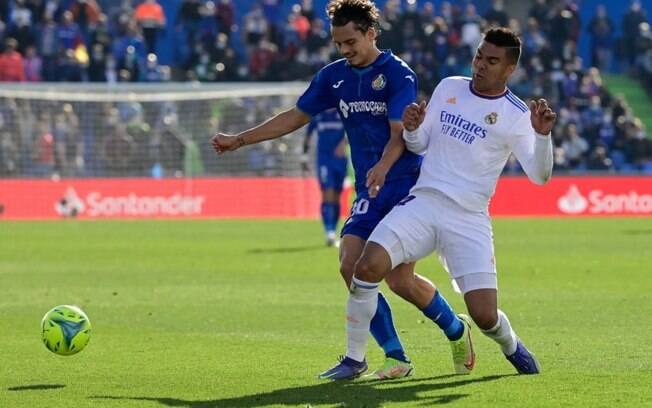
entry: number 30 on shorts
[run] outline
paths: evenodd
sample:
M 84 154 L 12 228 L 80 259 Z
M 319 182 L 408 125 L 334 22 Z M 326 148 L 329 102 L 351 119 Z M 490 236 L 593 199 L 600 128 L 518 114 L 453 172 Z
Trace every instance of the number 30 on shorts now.
M 368 212 L 369 206 L 369 200 L 362 198 L 358 200 L 357 200 L 353 203 L 351 211 L 352 215 L 358 215 L 365 214 Z

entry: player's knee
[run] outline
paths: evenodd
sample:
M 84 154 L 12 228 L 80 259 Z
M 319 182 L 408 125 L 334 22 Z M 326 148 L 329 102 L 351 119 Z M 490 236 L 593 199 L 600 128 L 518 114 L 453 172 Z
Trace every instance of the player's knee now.
M 378 265 L 371 257 L 363 255 L 356 263 L 355 266 L 354 275 L 356 278 L 366 282 L 377 282 L 381 281 L 383 277 L 382 272 Z
M 479 309 L 469 309 L 469 313 L 475 323 L 480 329 L 484 330 L 488 330 L 492 328 L 497 324 L 498 318 L 497 314 L 497 310 Z

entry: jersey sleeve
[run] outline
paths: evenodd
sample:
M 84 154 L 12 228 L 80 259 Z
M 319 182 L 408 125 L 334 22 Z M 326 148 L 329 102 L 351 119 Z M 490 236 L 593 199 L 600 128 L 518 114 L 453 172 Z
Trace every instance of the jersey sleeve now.
M 298 109 L 307 114 L 313 116 L 329 108 L 336 107 L 335 99 L 330 91 L 330 82 L 328 79 L 328 70 L 322 69 L 315 75 L 308 88 L 299 98 L 296 105 Z
M 400 121 L 405 107 L 416 100 L 417 90 L 417 77 L 412 71 L 402 66 L 394 73 L 394 74 L 390 83 L 390 93 L 388 101 L 388 119 L 391 121 Z
M 424 122 L 415 131 L 411 132 L 404 130 L 403 137 L 406 143 L 406 147 L 411 151 L 418 154 L 423 154 L 428 147 L 433 132 L 438 102 L 438 97 L 441 93 L 444 81 L 442 81 L 436 87 L 426 107 L 426 112 Z
M 521 115 L 512 128 L 509 139 L 510 147 L 529 179 L 536 184 L 545 184 L 550 178 L 552 173 L 553 163 L 553 153 L 551 135 L 540 135 L 536 133 L 531 124 L 530 115 L 530 111 L 528 110 Z

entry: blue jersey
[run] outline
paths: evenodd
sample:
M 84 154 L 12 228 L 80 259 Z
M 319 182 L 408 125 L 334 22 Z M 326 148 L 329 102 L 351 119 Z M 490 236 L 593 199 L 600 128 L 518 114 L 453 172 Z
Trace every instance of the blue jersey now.
M 344 126 L 338 114 L 336 109 L 329 109 L 314 116 L 309 124 L 307 132 L 308 138 L 316 129 L 318 136 L 316 149 L 318 161 L 327 161 L 331 159 L 342 159 L 335 154 L 338 147 L 342 142 L 345 136 Z
M 341 145 L 345 137 L 344 126 L 338 114 L 336 109 L 329 109 L 314 116 L 309 125 L 306 136 L 309 137 L 315 131 L 317 131 L 317 158 L 316 162 L 318 179 L 322 190 L 332 189 L 336 191 L 342 191 L 345 177 L 346 177 L 348 160 L 344 149 Z
M 333 62 L 320 70 L 313 79 L 309 87 L 299 99 L 296 107 L 311 116 L 330 108 L 337 108 L 344 125 L 351 150 L 351 157 L 356 179 L 356 191 L 359 193 L 366 190 L 365 184 L 367 172 L 379 161 L 390 138 L 390 121 L 400 121 L 404 108 L 415 100 L 417 89 L 416 76 L 406 63 L 388 51 L 383 51 L 372 64 L 364 68 L 353 67 L 344 59 Z M 405 150 L 386 175 L 386 182 L 407 177 L 414 178 L 418 174 L 421 158 L 417 155 Z

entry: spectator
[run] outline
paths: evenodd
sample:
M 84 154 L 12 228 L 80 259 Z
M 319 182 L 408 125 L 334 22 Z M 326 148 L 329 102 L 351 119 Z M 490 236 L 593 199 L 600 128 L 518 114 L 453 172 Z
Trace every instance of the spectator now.
M 0 134 L 0 176 L 9 176 L 18 174 L 19 172 L 20 153 L 18 144 L 15 139 L 15 135 L 10 132 L 2 131 Z
M 564 140 L 562 143 L 562 147 L 565 153 L 565 156 L 570 167 L 578 167 L 584 165 L 585 159 L 585 154 L 589 148 L 588 142 L 580 136 L 577 127 L 574 123 L 569 123 L 566 127 L 564 135 Z
M 16 40 L 12 38 L 8 38 L 5 42 L 5 50 L 0 56 L 0 82 L 18 82 L 25 81 L 24 63 L 21 54 L 15 50 L 17 50 L 18 44 Z
M 548 5 L 546 0 L 536 0 L 534 5 L 529 9 L 528 16 L 535 19 L 539 27 L 541 27 L 546 31 L 548 27 L 547 24 L 549 19 L 549 15 L 551 7 Z
M 47 117 L 41 119 L 37 125 L 37 132 L 36 142 L 33 151 L 34 153 L 35 175 L 45 176 L 49 176 L 54 173 L 55 165 L 55 158 L 54 137 L 49 126 L 49 118 Z
M 219 0 L 215 8 L 215 17 L 217 21 L 218 25 L 218 32 L 230 36 L 234 28 L 235 12 L 233 4 L 231 0 Z
M 59 38 L 57 32 L 57 25 L 51 17 L 46 16 L 38 34 L 38 51 L 42 61 L 42 75 L 44 81 L 56 81 L 56 74 L 57 56 L 59 52 Z
M 81 31 L 85 34 L 88 32 L 89 28 L 97 24 L 100 18 L 101 13 L 101 9 L 95 0 L 74 0 L 69 9 L 72 14 L 74 22 L 78 25 Z
M 26 51 L 23 61 L 25 74 L 25 80 L 31 82 L 40 82 L 42 78 L 41 79 L 42 60 L 38 55 L 34 46 L 29 46 Z
M 613 22 L 606 12 L 605 5 L 599 5 L 596 9 L 596 14 L 589 24 L 588 29 L 590 36 L 591 58 L 592 66 L 598 68 L 602 71 L 606 71 L 610 68 L 611 64 L 614 42 L 614 26 Z
M 146 53 L 156 53 L 156 44 L 159 33 L 165 25 L 166 21 L 163 9 L 160 4 L 157 3 L 157 0 L 146 0 L 138 6 L 135 11 L 134 16 L 142 30 L 146 46 Z
M 500 26 L 507 26 L 509 21 L 509 16 L 504 10 L 504 4 L 503 0 L 492 0 L 492 7 L 485 13 L 484 18 L 489 26 L 493 25 Z
M 613 171 L 614 167 L 613 162 L 607 155 L 607 149 L 602 145 L 597 145 L 593 150 L 590 155 L 587 164 L 587 170 L 604 171 Z
M 20 12 L 17 10 L 13 13 L 14 15 L 13 23 L 7 33 L 9 37 L 16 39 L 17 43 L 17 51 L 23 54 L 27 47 L 33 46 L 35 42 L 35 38 L 31 21 L 31 13 L 28 9 L 24 8 L 25 12 Z
M 83 42 L 82 35 L 78 25 L 73 21 L 73 14 L 69 11 L 64 11 L 61 24 L 57 28 L 56 32 L 58 43 L 63 49 L 74 49 Z
M 647 22 L 647 18 L 645 12 L 641 7 L 640 1 L 633 0 L 627 13 L 623 16 L 621 25 L 623 34 L 622 41 L 622 46 L 626 61 L 629 67 L 633 67 L 636 57 L 636 45 L 639 34 L 639 27 L 641 23 Z

